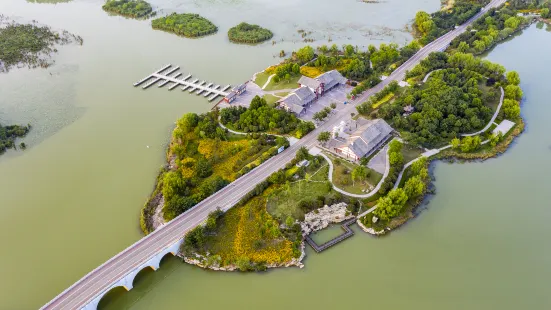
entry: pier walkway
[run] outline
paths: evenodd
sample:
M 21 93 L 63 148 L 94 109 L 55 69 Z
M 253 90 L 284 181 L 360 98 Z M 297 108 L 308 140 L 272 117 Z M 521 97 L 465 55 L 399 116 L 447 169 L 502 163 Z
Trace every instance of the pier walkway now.
M 141 88 L 146 89 L 155 84 L 158 83 L 158 87 L 160 88 L 169 83 L 173 83 L 168 88 L 170 91 L 178 86 L 182 86 L 182 91 L 190 90 L 189 92 L 206 97 L 209 102 L 220 96 L 225 97 L 230 93 L 226 91 L 232 86 L 230 84 L 223 87 L 220 85 L 202 80 L 196 79 L 189 81 L 192 78 L 192 74 L 188 74 L 182 78 L 178 78 L 183 73 L 177 72 L 181 67 L 177 66 L 174 67 L 170 64 L 168 64 L 148 76 L 133 84 L 135 88 L 145 83 L 147 83 Z
M 345 231 L 344 233 L 321 245 L 317 245 L 317 244 L 310 236 L 306 236 L 305 240 L 317 253 L 321 252 L 354 235 L 353 230 L 349 226 L 355 223 L 356 219 L 355 217 L 346 221 L 341 224 L 341 228 Z

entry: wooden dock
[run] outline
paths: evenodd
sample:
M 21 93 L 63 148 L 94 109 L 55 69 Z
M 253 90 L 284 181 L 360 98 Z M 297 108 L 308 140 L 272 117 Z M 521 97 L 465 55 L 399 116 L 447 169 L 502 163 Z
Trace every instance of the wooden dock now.
M 321 245 L 319 245 L 309 236 L 305 237 L 306 242 L 318 253 L 319 253 L 325 250 L 354 235 L 354 231 L 349 227 L 354 224 L 356 220 L 355 217 L 346 221 L 341 224 L 341 228 L 345 231 L 344 233 Z
M 208 101 L 212 101 L 220 96 L 226 97 L 229 93 L 227 90 L 232 86 L 228 85 L 222 88 L 221 86 L 214 83 L 207 82 L 204 80 L 195 79 L 191 80 L 192 74 L 188 74 L 183 78 L 178 78 L 184 74 L 180 72 L 177 72 L 181 67 L 168 64 L 148 76 L 133 84 L 136 87 L 144 84 L 141 88 L 146 89 L 157 83 L 158 87 L 161 88 L 167 84 L 172 83 L 167 89 L 171 90 L 181 85 L 182 91 L 189 91 L 189 93 L 193 93 L 204 96 Z

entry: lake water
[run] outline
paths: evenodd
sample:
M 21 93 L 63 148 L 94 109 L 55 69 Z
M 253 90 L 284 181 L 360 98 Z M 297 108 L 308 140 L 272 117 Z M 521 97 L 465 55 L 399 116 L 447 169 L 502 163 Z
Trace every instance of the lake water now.
M 141 237 L 138 214 L 152 187 L 155 176 L 164 159 L 164 152 L 174 121 L 184 113 L 207 111 L 211 105 L 199 97 L 165 89 L 137 90 L 130 85 L 168 62 L 182 66 L 183 71 L 220 84 L 237 84 L 278 59 L 274 57 L 282 49 L 288 51 L 302 46 L 297 29 L 312 31 L 313 44 L 351 43 L 359 46 L 394 41 L 402 44 L 411 37 L 402 30 L 418 10 L 435 11 L 440 2 L 392 0 L 372 5 L 353 0 L 333 1 L 272 1 L 258 0 L 150 1 L 163 12 L 197 12 L 212 20 L 221 28 L 218 34 L 200 39 L 187 39 L 152 30 L 148 22 L 109 16 L 100 9 L 102 1 L 83 0 L 57 4 L 38 4 L 15 0 L 0 1 L 0 13 L 22 22 L 35 19 L 56 29 L 65 29 L 84 37 L 84 46 L 66 45 L 53 57 L 57 64 L 48 69 L 19 69 L 0 75 L 0 123 L 33 123 L 33 130 L 24 141 L 31 147 L 24 152 L 10 152 L 0 157 L 0 240 L 4 249 L 0 258 L 0 309 L 36 309 L 88 272 Z M 435 164 L 436 194 L 420 216 L 386 238 L 371 238 L 355 228 L 356 235 L 321 255 L 307 249 L 306 269 L 280 269 L 261 274 L 225 273 L 206 271 L 168 257 L 157 272 L 141 272 L 131 292 L 114 291 L 102 304 L 102 308 L 119 309 L 223 308 L 228 309 L 294 309 L 358 307 L 428 309 L 549 309 L 551 305 L 551 245 L 547 239 L 551 232 L 551 190 L 551 137 L 548 66 L 551 61 L 551 33 L 531 27 L 520 36 L 492 51 L 488 58 L 520 73 L 525 96 L 522 112 L 528 128 L 506 154 L 497 159 L 475 164 Z M 225 34 L 228 28 L 244 20 L 273 29 L 277 43 L 252 46 L 230 44 Z

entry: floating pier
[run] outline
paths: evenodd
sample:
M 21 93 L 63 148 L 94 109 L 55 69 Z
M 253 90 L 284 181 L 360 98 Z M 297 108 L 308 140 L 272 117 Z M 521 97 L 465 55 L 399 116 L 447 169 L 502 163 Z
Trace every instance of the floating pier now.
M 355 223 L 356 219 L 355 217 L 348 220 L 341 224 L 341 228 L 346 232 L 325 243 L 321 245 L 317 245 L 313 239 L 309 236 L 306 236 L 305 241 L 318 253 L 319 253 L 329 248 L 350 237 L 354 235 L 353 230 L 349 226 Z
M 169 83 L 173 83 L 168 87 L 169 91 L 181 85 L 182 91 L 189 91 L 190 93 L 194 93 L 198 95 L 203 95 L 209 102 L 220 96 L 227 96 L 229 93 L 228 89 L 232 86 L 228 85 L 223 88 L 219 85 L 215 85 L 215 83 L 209 83 L 204 80 L 192 79 L 192 74 L 189 74 L 182 78 L 178 78 L 184 74 L 179 71 L 180 67 L 169 64 L 162 67 L 148 76 L 133 84 L 136 87 L 144 84 L 141 88 L 146 89 L 158 82 L 159 89 Z

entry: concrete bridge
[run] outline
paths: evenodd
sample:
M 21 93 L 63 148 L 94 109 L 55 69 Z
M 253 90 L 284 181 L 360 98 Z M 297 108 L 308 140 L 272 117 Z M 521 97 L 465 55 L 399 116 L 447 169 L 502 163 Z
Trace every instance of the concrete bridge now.
M 113 288 L 121 286 L 128 290 L 132 288 L 134 279 L 139 272 L 146 268 L 157 269 L 163 257 L 169 253 L 176 254 L 184 236 L 188 231 L 205 221 L 209 213 L 220 207 L 224 212 L 235 205 L 245 194 L 254 189 L 256 185 L 274 172 L 282 168 L 294 157 L 297 150 L 302 147 L 310 148 L 316 144 L 318 134 L 324 131 L 330 131 L 334 125 L 349 118 L 351 112 L 356 112 L 355 106 L 381 90 L 392 81 L 401 81 L 404 77 L 406 71 L 411 69 L 432 52 L 438 51 L 448 46 L 453 39 L 465 31 L 466 27 L 492 7 L 496 7 L 503 4 L 506 0 L 493 0 L 489 5 L 466 23 L 429 44 L 424 47 L 391 74 L 388 78 L 359 96 L 332 118 L 281 153 L 273 157 L 213 195 L 202 201 L 194 207 L 140 240 L 86 275 L 70 287 L 61 293 L 40 309 L 96 309 L 99 302 L 103 296 Z

